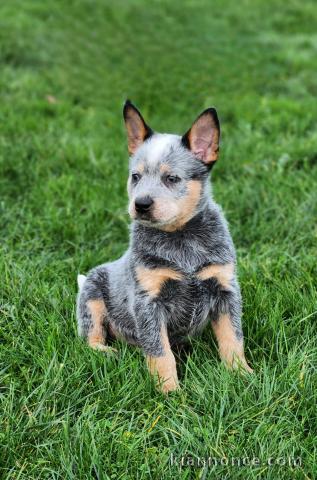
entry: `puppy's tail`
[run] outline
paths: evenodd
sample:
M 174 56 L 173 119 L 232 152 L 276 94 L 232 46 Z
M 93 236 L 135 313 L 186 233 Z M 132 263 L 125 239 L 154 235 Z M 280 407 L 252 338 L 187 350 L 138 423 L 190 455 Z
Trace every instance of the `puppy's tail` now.
M 82 288 L 87 277 L 84 275 L 79 274 L 77 277 L 77 281 L 79 290 L 80 292 Z

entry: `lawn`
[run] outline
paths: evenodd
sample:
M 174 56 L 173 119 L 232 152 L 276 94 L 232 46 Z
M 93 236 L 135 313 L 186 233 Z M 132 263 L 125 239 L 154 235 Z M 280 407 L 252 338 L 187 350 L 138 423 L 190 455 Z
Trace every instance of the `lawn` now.
M 0 273 L 0 477 L 6 479 L 258 479 L 311 479 L 317 477 L 317 377 L 316 280 L 317 226 L 317 9 L 314 0 L 247 0 L 123 1 L 81 0 L 73 1 L 3 0 L 0 7 Z M 226 213 L 237 250 L 239 275 L 244 301 L 244 325 L 247 357 L 255 372 L 252 378 L 229 372 L 220 364 L 211 330 L 193 341 L 189 353 L 178 360 L 182 391 L 167 398 L 154 390 L 141 351 L 119 343 L 119 356 L 111 358 L 90 350 L 77 336 L 75 316 L 76 276 L 97 264 L 117 258 L 127 249 L 129 225 L 126 186 L 128 158 L 121 109 L 126 97 L 136 102 L 154 130 L 184 133 L 199 112 L 209 106 L 216 105 L 223 126 L 221 156 L 212 174 L 214 196 Z

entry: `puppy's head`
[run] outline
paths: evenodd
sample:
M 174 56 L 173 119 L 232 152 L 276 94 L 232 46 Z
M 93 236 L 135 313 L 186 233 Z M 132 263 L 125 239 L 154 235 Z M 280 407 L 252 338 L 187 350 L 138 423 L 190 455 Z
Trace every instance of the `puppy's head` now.
M 172 231 L 180 229 L 197 213 L 206 200 L 208 174 L 218 157 L 220 130 L 217 114 L 215 108 L 208 108 L 201 113 L 190 128 L 183 136 L 155 133 L 145 122 L 141 114 L 131 102 L 127 101 L 124 106 L 123 112 L 128 138 L 128 148 L 130 155 L 130 171 L 128 184 L 130 218 L 166 231 Z

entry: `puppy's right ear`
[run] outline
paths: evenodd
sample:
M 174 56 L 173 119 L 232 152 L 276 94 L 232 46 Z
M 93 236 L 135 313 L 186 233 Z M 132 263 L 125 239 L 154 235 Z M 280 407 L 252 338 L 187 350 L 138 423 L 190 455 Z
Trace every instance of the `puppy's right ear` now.
M 126 100 L 123 110 L 123 114 L 126 128 L 127 132 L 128 144 L 128 148 L 130 155 L 133 155 L 143 142 L 153 134 L 152 130 L 145 122 L 142 116 L 138 110 L 130 101 L 131 100 Z

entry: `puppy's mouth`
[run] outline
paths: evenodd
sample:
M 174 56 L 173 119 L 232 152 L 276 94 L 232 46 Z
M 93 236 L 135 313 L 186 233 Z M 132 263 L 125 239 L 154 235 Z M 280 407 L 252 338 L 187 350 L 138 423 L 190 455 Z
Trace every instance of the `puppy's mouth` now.
M 130 213 L 130 215 L 132 219 L 140 222 L 140 223 L 149 225 L 150 224 L 154 224 L 161 223 L 160 220 L 154 217 L 151 211 L 139 213 L 141 212 L 138 212 L 134 211 Z
M 132 209 L 132 211 L 129 211 L 130 216 L 132 220 L 137 221 L 138 221 L 141 223 L 147 224 L 156 223 L 157 221 L 153 216 L 151 212 L 146 212 L 140 213 L 135 211 L 135 209 Z
M 166 219 L 162 219 L 158 217 L 155 217 L 151 212 L 145 213 L 140 214 L 140 213 L 133 212 L 130 216 L 134 220 L 139 222 L 144 225 L 150 226 L 154 226 L 158 228 L 168 226 L 173 223 L 177 221 L 178 217 L 176 216 Z
M 156 218 L 152 218 L 154 217 L 149 218 L 141 217 L 137 216 L 135 219 L 143 225 L 147 226 L 151 226 L 159 229 L 162 228 L 167 227 L 177 221 L 177 217 L 174 217 L 167 220 L 163 220 Z
M 177 219 L 177 215 L 175 215 L 170 218 L 159 218 L 161 217 L 154 214 L 156 213 L 155 208 L 150 208 L 145 211 L 137 211 L 134 203 L 131 203 L 129 207 L 129 212 L 131 219 L 137 221 L 142 224 L 146 226 L 152 226 L 157 228 L 166 227 L 178 220 Z
M 156 222 L 155 218 L 153 216 L 151 211 L 146 211 L 148 212 L 136 212 L 134 218 L 136 220 L 137 220 L 144 222 L 151 223 Z

